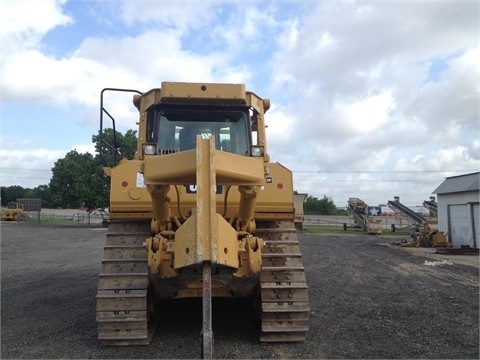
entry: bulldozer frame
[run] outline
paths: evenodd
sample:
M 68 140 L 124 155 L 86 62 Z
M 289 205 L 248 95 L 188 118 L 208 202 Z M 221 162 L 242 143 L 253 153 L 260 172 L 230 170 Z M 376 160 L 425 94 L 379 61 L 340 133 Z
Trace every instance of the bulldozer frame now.
M 3 211 L 1 218 L 1 221 L 19 221 L 23 215 L 24 213 L 24 206 L 21 204 L 17 202 L 9 202 L 6 207 Z
M 104 115 L 111 120 L 115 131 L 115 119 L 105 107 L 104 96 L 111 91 L 134 93 L 133 103 L 139 112 L 137 149 L 134 159 L 121 159 L 116 166 L 105 168 L 105 173 L 111 178 L 109 224 L 97 296 L 97 319 L 99 338 L 104 345 L 148 345 L 152 337 L 154 306 L 156 299 L 192 297 L 202 298 L 202 356 L 213 358 L 212 297 L 233 297 L 250 298 L 259 302 L 262 326 L 260 340 L 268 342 L 304 341 L 308 328 L 309 303 L 307 286 L 300 248 L 294 224 L 295 215 L 292 173 L 280 164 L 271 162 L 267 149 L 264 116 L 271 103 L 246 90 L 243 84 L 186 83 L 163 82 L 159 88 L 143 93 L 137 90 L 107 88 L 101 91 L 100 130 L 99 142 L 117 152 L 117 144 L 107 144 L 101 136 L 104 128 Z

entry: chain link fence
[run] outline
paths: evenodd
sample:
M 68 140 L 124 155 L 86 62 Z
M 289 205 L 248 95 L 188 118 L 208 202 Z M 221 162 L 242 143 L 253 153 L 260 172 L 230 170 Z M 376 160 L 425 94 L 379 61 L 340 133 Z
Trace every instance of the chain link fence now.
M 69 226 L 106 226 L 108 219 L 108 214 L 103 211 L 96 210 L 90 213 L 84 210 L 66 209 L 42 209 L 41 211 L 35 212 L 31 211 L 27 213 L 28 217 L 28 221 L 36 222 L 42 225 Z

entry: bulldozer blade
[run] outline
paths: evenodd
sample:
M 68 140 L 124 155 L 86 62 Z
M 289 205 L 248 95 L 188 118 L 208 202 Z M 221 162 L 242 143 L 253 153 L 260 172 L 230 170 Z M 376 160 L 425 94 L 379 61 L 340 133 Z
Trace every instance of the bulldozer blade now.
M 213 342 L 212 319 L 212 307 L 211 284 L 211 262 L 203 262 L 203 273 L 202 277 L 203 287 L 203 298 L 202 302 L 203 314 L 202 339 L 202 357 L 205 359 L 213 359 Z

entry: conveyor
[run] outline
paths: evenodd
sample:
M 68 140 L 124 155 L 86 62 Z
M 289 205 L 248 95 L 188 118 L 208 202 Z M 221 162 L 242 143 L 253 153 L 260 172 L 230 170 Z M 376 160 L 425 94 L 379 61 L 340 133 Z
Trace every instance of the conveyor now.
M 396 199 L 392 201 L 390 199 L 387 204 L 389 207 L 397 213 L 400 213 L 408 217 L 412 220 L 419 226 L 420 226 L 427 221 L 424 217 L 420 215 L 406 206 L 399 202 L 400 201 Z

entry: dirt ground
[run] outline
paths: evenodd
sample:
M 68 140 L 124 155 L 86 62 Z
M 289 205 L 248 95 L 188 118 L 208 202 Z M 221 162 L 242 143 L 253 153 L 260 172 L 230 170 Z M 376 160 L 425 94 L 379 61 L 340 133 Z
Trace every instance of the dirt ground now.
M 214 301 L 213 307 L 214 355 L 218 358 L 311 359 L 354 358 L 479 359 L 479 256 L 447 257 L 420 250 L 402 249 L 389 245 L 391 238 L 359 235 L 327 236 L 299 235 L 306 269 L 311 309 L 310 330 L 305 343 L 285 344 L 263 344 L 258 341 L 259 325 L 246 301 Z M 187 300 L 161 303 L 160 318 L 152 344 L 148 346 L 118 348 L 102 347 L 96 338 L 95 298 L 105 233 L 105 228 L 74 227 L 48 227 L 22 223 L 1 223 L 1 359 L 112 358 L 144 359 L 151 358 L 199 358 L 201 354 L 201 301 Z

